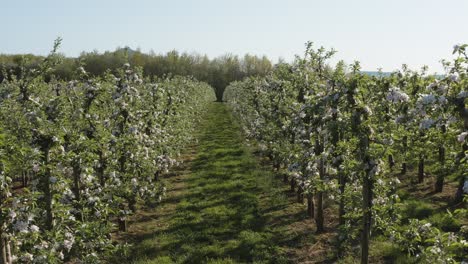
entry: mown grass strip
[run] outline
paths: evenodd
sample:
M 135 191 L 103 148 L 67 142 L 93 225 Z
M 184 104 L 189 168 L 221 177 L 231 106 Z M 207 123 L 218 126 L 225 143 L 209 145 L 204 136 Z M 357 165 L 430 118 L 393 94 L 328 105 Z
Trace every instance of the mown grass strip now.
M 262 173 L 259 168 L 256 160 L 244 145 L 240 129 L 231 116 L 226 106 L 220 103 L 213 103 L 207 111 L 205 119 L 200 129 L 199 143 L 196 149 L 196 158 L 190 163 L 190 174 L 184 178 L 185 185 L 179 198 L 174 213 L 169 217 L 164 219 L 168 222 L 163 229 L 156 228 L 154 232 L 145 235 L 142 239 L 133 249 L 133 263 L 249 263 L 256 262 L 261 263 L 276 262 L 275 258 L 278 249 L 275 245 L 274 235 L 265 225 L 266 220 L 262 215 L 258 200 L 264 186 L 258 183 Z

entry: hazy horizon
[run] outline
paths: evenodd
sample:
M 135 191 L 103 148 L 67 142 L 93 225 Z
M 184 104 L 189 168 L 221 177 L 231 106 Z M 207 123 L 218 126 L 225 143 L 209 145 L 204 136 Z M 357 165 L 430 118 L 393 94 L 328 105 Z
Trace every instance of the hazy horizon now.
M 280 58 L 290 61 L 297 55 L 302 55 L 307 41 L 313 41 L 315 45 L 337 50 L 334 61 L 343 60 L 347 63 L 359 60 L 364 71 L 375 71 L 380 68 L 384 71 L 395 71 L 404 63 L 412 69 L 419 69 L 424 65 L 429 66 L 429 72 L 443 72 L 440 59 L 450 59 L 453 45 L 468 42 L 468 17 L 465 13 L 468 8 L 468 1 L 459 0 L 437 1 L 380 1 L 362 0 L 350 2 L 337 0 L 324 2 L 300 0 L 284 1 L 242 1 L 221 3 L 213 0 L 204 0 L 193 2 L 180 0 L 168 2 L 139 0 L 132 3 L 105 0 L 97 2 L 88 0 L 70 3 L 55 0 L 35 1 L 22 0 L 4 3 L 4 11 L 0 19 L 0 23 L 7 26 L 2 36 L 8 41 L 0 42 L 0 54 L 18 54 L 31 53 L 44 56 L 50 50 L 54 39 L 60 36 L 64 39 L 60 52 L 74 58 L 84 51 L 112 51 L 119 47 L 128 46 L 146 53 L 152 50 L 156 53 L 165 53 L 172 50 L 191 53 L 205 54 L 212 58 L 228 53 L 239 55 L 249 54 L 268 57 L 275 62 Z

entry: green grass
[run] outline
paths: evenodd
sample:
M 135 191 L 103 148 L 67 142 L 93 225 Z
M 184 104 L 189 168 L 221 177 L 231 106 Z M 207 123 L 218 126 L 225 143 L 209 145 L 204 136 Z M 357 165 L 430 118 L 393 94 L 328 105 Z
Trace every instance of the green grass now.
M 146 233 L 136 238 L 137 242 L 131 250 L 130 263 L 276 263 L 281 262 L 280 252 L 276 242 L 275 234 L 266 226 L 267 218 L 263 216 L 258 196 L 266 189 L 271 187 L 270 183 L 262 181 L 265 177 L 256 160 L 244 144 L 240 129 L 232 118 L 225 104 L 213 103 L 207 111 L 206 116 L 200 127 L 199 143 L 195 150 L 196 154 L 195 159 L 191 162 L 188 176 L 183 179 L 185 183 L 180 194 L 174 204 L 174 209 L 170 215 L 165 217 L 163 222 L 155 219 L 154 231 L 151 233 L 151 225 L 141 227 Z M 164 228 L 158 228 L 157 225 L 164 225 Z M 159 217 L 154 215 L 154 219 Z
M 434 213 L 434 206 L 425 201 L 421 200 L 409 200 L 404 202 L 403 215 L 406 220 L 411 218 L 422 219 L 426 218 L 430 216 Z

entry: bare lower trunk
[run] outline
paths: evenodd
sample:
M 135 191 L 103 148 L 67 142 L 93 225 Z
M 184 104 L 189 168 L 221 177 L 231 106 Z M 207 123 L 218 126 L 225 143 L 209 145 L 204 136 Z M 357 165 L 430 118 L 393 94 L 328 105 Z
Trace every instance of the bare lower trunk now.
M 295 190 L 295 180 L 292 178 L 291 177 L 290 184 L 291 192 L 294 192 Z
M 455 197 L 454 203 L 459 203 L 463 201 L 463 188 L 466 180 L 467 182 L 468 180 L 468 178 L 460 177 L 460 178 L 457 190 Z
M 105 187 L 106 178 L 105 176 L 106 162 L 104 155 L 104 152 L 101 150 L 99 153 L 99 162 L 100 166 L 97 168 L 97 172 L 100 182 L 101 187 Z
M 132 197 L 128 198 L 128 202 L 129 208 L 132 212 L 132 213 L 136 213 L 137 210 L 136 205 L 136 201 L 135 196 L 130 196 Z
M 394 165 L 395 167 L 395 162 L 393 157 L 394 156 L 390 154 L 389 156 L 388 154 L 388 157 L 389 167 L 392 172 Z
M 0 264 L 12 264 L 13 262 L 13 261 L 10 244 L 9 240 L 5 237 L 1 237 L 2 234 L 0 230 L 0 239 L 1 253 Z
M 404 162 L 402 164 L 401 174 L 404 175 L 407 173 L 407 164 L 408 163 Z
M 2 264 L 6 264 L 8 263 L 7 254 L 6 245 L 5 241 L 6 242 L 4 238 L 0 238 L 0 244 L 2 252 L 0 263 Z M 1 236 L 1 232 L 0 234 Z
M 442 169 L 442 170 L 439 171 L 435 185 L 435 191 L 438 192 L 442 192 L 444 183 L 445 173 L 444 166 L 445 168 L 445 148 L 444 146 L 440 146 L 439 149 L 439 163 Z
M 280 166 L 281 168 L 280 163 L 281 162 L 275 161 L 274 164 L 274 170 L 277 172 L 281 171 L 280 170 Z
M 371 216 L 372 196 L 372 184 L 370 178 L 369 180 L 369 175 L 366 175 L 363 182 L 363 188 L 362 192 L 363 198 L 363 226 L 361 244 L 361 264 L 368 264 L 370 235 L 372 215 Z
M 13 260 L 11 250 L 10 243 L 7 239 L 6 241 L 6 246 L 7 262 L 8 264 L 12 264 L 13 262 Z
M 53 220 L 54 216 L 53 213 L 52 204 L 53 196 L 52 198 L 51 181 L 51 171 L 48 165 L 49 165 L 50 161 L 49 153 L 49 149 L 47 149 L 46 154 L 46 168 L 45 177 L 43 178 L 44 186 L 44 192 L 46 208 L 46 229 L 48 230 L 52 230 L 54 221 Z
M 118 225 L 119 231 L 123 232 L 127 232 L 128 230 L 127 218 L 127 214 L 125 212 L 124 215 L 120 217 L 119 217 L 118 221 Z M 119 207 L 121 211 L 126 211 L 125 205 L 121 204 Z
M 75 207 L 76 211 L 75 216 L 78 220 L 84 222 L 83 207 L 82 209 L 81 198 L 81 169 L 80 162 L 76 160 L 75 161 L 73 167 L 73 180 L 74 178 L 73 186 L 73 191 L 75 198 L 74 198 L 77 203 L 76 203 Z
M 317 209 L 316 224 L 317 230 L 316 228 L 316 233 L 320 233 L 324 231 L 324 225 L 323 206 L 323 192 L 319 192 L 317 195 Z
M 313 196 L 312 194 L 308 194 L 307 197 L 307 214 L 309 218 L 313 219 L 314 217 L 314 205 Z
M 317 194 L 317 209 L 316 224 L 317 228 L 316 233 L 320 233 L 324 231 L 324 225 L 323 227 L 324 222 L 323 209 L 323 192 L 321 189 Z M 323 159 L 320 159 L 319 174 L 321 182 L 322 180 L 323 182 L 325 171 L 325 165 Z
M 303 188 L 300 186 L 298 186 L 297 197 L 297 202 L 299 203 L 303 203 L 304 197 L 303 192 Z
M 407 148 L 407 142 L 408 140 L 407 136 L 404 136 L 403 139 L 403 154 L 406 154 Z M 405 161 L 402 163 L 402 167 L 401 174 L 404 175 L 407 173 L 407 164 Z
M 425 160 L 423 155 L 420 155 L 419 159 L 418 168 L 418 182 L 421 183 L 424 181 L 424 170 Z
M 157 182 L 160 180 L 160 172 L 161 174 L 160 170 L 157 170 L 154 174 L 154 181 Z
M 27 187 L 28 182 L 27 177 L 27 173 L 26 171 L 22 171 L 22 187 L 25 187 L 23 188 Z
M 442 175 L 438 175 L 437 178 L 435 185 L 435 192 L 439 192 L 438 193 L 443 191 L 444 180 L 444 176 Z
M 119 219 L 118 223 L 119 229 L 119 231 L 123 232 L 127 232 L 128 228 L 127 226 L 127 222 L 126 218 L 122 219 Z
M 345 201 L 344 194 L 346 183 L 346 179 L 344 173 L 340 172 L 339 177 L 339 189 L 340 193 L 339 210 L 339 225 L 341 226 L 345 224 L 345 221 L 344 217 L 345 213 Z

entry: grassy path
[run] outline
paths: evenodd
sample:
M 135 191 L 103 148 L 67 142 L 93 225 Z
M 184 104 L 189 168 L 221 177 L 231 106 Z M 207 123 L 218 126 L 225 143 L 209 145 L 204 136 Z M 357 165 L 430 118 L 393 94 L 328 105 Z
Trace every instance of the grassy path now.
M 199 143 L 190 147 L 184 157 L 185 163 L 172 175 L 168 175 L 168 196 L 163 204 L 155 210 L 143 211 L 136 216 L 130 226 L 129 239 L 136 242 L 131 252 L 131 262 L 136 263 L 295 263 L 302 260 L 297 256 L 301 250 L 307 250 L 304 245 L 315 245 L 311 220 L 306 219 L 303 205 L 293 203 L 294 197 L 288 197 L 287 188 L 271 175 L 245 144 L 239 128 L 234 121 L 225 105 L 214 102 L 207 111 L 206 117 L 200 127 Z
M 269 161 L 254 153 L 255 148 L 248 145 L 239 127 L 224 104 L 212 103 L 206 112 L 205 117 L 198 130 L 198 143 L 188 147 L 181 159 L 185 162 L 164 178 L 168 186 L 168 193 L 162 204 L 155 209 L 143 208 L 131 220 L 129 232 L 118 239 L 130 241 L 134 245 L 129 252 L 129 257 L 120 263 L 155 263 L 160 264 L 171 263 L 337 263 L 334 241 L 336 234 L 337 216 L 336 205 L 325 199 L 325 222 L 326 232 L 316 235 L 314 220 L 306 218 L 306 205 L 296 202 L 295 193 L 291 192 L 288 185 L 283 183 L 280 176 L 274 174 Z M 386 263 L 385 259 L 392 259 L 399 254 L 386 240 L 372 241 L 370 252 L 372 263 Z M 431 189 L 432 183 L 418 184 L 418 190 L 403 188 L 404 192 L 414 191 L 426 202 L 412 203 L 417 205 L 434 204 L 434 196 L 426 197 L 422 196 Z M 351 257 L 338 263 L 356 263 L 359 259 Z

